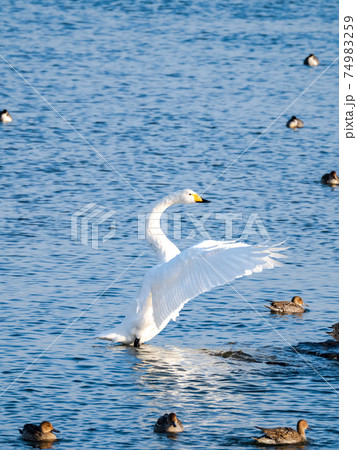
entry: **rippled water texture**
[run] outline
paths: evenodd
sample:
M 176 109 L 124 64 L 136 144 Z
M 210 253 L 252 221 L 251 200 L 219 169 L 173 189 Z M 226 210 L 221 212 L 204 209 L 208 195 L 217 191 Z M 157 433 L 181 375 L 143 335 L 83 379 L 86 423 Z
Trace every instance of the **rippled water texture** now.
M 251 448 L 254 426 L 294 426 L 299 418 L 305 418 L 313 429 L 306 431 L 313 448 L 336 449 L 338 445 L 338 349 L 325 332 L 338 320 L 338 190 L 319 184 L 322 174 L 338 169 L 338 66 L 332 64 L 338 53 L 338 2 L 238 1 L 35 1 L 15 0 L 1 3 L 3 29 L 0 54 L 20 73 L 16 73 L 1 59 L 1 109 L 8 108 L 14 119 L 11 124 L 1 126 L 1 278 L 1 345 L 3 418 L 0 424 L 0 448 L 30 448 L 19 439 L 17 428 L 25 423 L 50 419 L 61 432 L 61 440 L 52 446 L 56 449 L 160 448 L 195 449 Z M 246 235 L 246 242 L 262 241 L 264 228 L 274 244 L 286 240 L 288 257 L 283 267 L 241 279 L 233 284 L 239 295 L 229 285 L 204 294 L 187 304 L 177 321 L 139 350 L 93 341 L 94 334 L 120 322 L 147 269 L 155 263 L 154 254 L 138 234 L 137 214 L 147 211 L 149 203 L 176 189 L 188 186 L 213 201 L 208 205 L 172 207 L 170 218 L 182 216 L 182 237 L 170 225 L 169 234 L 181 249 L 207 237 L 195 233 L 189 216 L 205 220 L 205 228 L 213 240 L 226 238 L 224 220 L 215 214 L 233 217 L 233 237 L 240 237 L 249 218 L 260 218 Z M 115 219 L 114 236 L 96 249 L 71 240 L 71 215 L 90 202 L 116 212 L 99 232 L 107 232 Z M 311 307 L 303 316 L 277 316 L 263 306 L 270 300 L 287 300 L 299 294 Z M 175 439 L 153 434 L 153 425 L 161 413 L 175 411 L 187 429 Z M 284 125 L 293 114 L 305 121 L 305 127 L 295 132 Z M 311 51 L 319 57 L 321 65 L 312 69 L 301 64 Z M 321 74 L 320 78 L 288 110 L 284 111 Z

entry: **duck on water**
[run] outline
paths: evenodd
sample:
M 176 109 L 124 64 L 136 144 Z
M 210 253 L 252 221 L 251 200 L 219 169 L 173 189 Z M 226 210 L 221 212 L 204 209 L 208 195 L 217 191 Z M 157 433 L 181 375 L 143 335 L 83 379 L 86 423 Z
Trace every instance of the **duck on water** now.
M 316 66 L 319 65 L 319 60 L 314 54 L 310 54 L 309 56 L 305 58 L 304 63 L 304 65 L 312 66 Z
M 321 183 L 327 185 L 331 186 L 335 186 L 339 185 L 339 178 L 336 172 L 337 171 L 332 171 L 329 173 L 327 173 L 323 175 L 321 179 Z
M 20 434 L 24 440 L 35 442 L 48 441 L 53 441 L 58 439 L 54 433 L 55 432 L 59 433 L 59 429 L 57 431 L 49 421 L 43 421 L 40 425 L 30 424 L 24 424 L 23 429 L 19 429 Z
M 288 121 L 286 125 L 287 127 L 295 130 L 295 129 L 304 127 L 304 124 L 302 120 L 297 118 L 296 116 L 292 116 L 290 120 Z
M 303 443 L 307 441 L 305 434 L 305 429 L 309 428 L 308 423 L 304 420 L 299 420 L 297 424 L 297 430 L 287 427 L 268 428 L 256 427 L 254 428 L 260 429 L 265 434 L 262 436 L 257 438 L 253 437 L 254 440 L 261 444 L 279 445 L 286 444 L 294 444 Z
M 154 427 L 154 431 L 158 433 L 176 433 L 184 431 L 184 428 L 181 422 L 177 417 L 175 413 L 171 413 L 169 414 L 165 414 L 158 419 Z
M 4 110 L 0 112 L 0 121 L 4 123 L 9 123 L 13 120 L 9 112 L 5 109 Z
M 305 311 L 305 307 L 309 306 L 303 302 L 302 298 L 298 296 L 294 296 L 291 301 L 285 301 L 271 302 L 271 306 L 265 305 L 264 306 L 271 310 L 271 312 L 279 313 L 284 314 L 291 314 L 302 313 Z

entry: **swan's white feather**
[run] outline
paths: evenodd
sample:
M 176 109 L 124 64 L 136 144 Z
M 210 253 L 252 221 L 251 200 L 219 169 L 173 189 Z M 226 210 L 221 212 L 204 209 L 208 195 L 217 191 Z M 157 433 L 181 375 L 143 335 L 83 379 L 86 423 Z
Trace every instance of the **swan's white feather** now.
M 272 268 L 280 263 L 271 258 L 271 253 L 276 249 L 269 249 L 268 247 L 252 246 L 239 242 L 204 241 L 184 251 L 166 263 L 158 266 L 150 273 L 153 316 L 156 327 L 160 329 L 164 323 L 171 319 L 176 319 L 179 312 L 189 300 L 220 285 L 226 284 L 242 276 L 250 275 L 254 272 L 260 272 L 265 268 Z
M 279 246 L 272 247 L 264 246 L 251 246 L 241 242 L 231 241 L 218 241 L 210 240 L 204 241 L 180 253 L 177 247 L 165 236 L 160 227 L 160 217 L 165 210 L 173 204 L 203 202 L 202 198 L 192 191 L 187 189 L 169 195 L 161 200 L 154 207 L 146 224 L 147 241 L 156 252 L 160 264 L 147 271 L 137 297 L 131 304 L 123 322 L 117 328 L 98 334 L 98 338 L 130 344 L 139 339 L 141 343 L 148 341 L 158 334 L 167 324 L 171 320 L 175 320 L 183 306 L 191 299 L 213 288 L 230 282 L 237 278 L 261 271 L 265 268 L 269 269 L 282 264 L 273 259 L 283 257 L 276 250 L 282 251 L 286 249 Z

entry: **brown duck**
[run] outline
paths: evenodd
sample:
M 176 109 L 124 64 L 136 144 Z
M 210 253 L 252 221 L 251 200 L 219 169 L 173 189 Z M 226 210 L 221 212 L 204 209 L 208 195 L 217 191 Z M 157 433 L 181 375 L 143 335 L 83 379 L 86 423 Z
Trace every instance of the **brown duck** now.
M 25 424 L 22 429 L 18 429 L 23 439 L 25 440 L 37 442 L 44 441 L 53 441 L 57 439 L 56 435 L 52 432 L 59 432 L 58 430 L 54 429 L 53 425 L 48 421 L 43 421 L 39 426 L 34 424 Z
M 304 124 L 302 120 L 297 118 L 296 116 L 292 116 L 292 118 L 287 122 L 286 126 L 293 129 L 300 128 L 304 127 Z
M 272 311 L 270 312 L 285 314 L 291 314 L 302 313 L 305 311 L 305 307 L 309 306 L 303 302 L 302 298 L 298 296 L 294 296 L 291 301 L 285 301 L 271 302 L 271 306 L 265 305 L 263 305 Z
M 181 422 L 177 417 L 175 413 L 171 413 L 169 414 L 165 414 L 158 419 L 154 427 L 154 431 L 158 433 L 176 433 L 184 431 L 184 428 Z
M 297 430 L 287 427 L 270 428 L 254 427 L 259 429 L 264 432 L 263 436 L 256 438 L 252 437 L 259 443 L 264 444 L 276 445 L 289 444 L 295 444 L 302 443 L 307 441 L 305 434 L 305 429 L 309 428 L 307 422 L 304 420 L 299 420 L 297 424 Z
M 327 173 L 323 175 L 321 179 L 321 183 L 326 185 L 333 186 L 339 185 L 339 178 L 337 175 L 336 171 L 332 171 L 329 173 Z
M 319 65 L 319 60 L 314 54 L 310 54 L 309 56 L 305 58 L 304 63 L 304 65 L 312 66 L 316 66 Z
M 5 109 L 4 110 L 0 112 L 0 122 L 7 123 L 12 122 L 13 119 L 12 118 L 9 112 Z

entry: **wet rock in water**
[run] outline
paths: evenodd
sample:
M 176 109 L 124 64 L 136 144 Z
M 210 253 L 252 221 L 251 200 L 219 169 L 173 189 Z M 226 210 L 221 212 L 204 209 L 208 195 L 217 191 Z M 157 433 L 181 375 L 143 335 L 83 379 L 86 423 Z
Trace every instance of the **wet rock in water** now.
M 274 365 L 285 366 L 289 366 L 289 363 L 284 362 L 280 361 L 266 361 L 265 363 L 269 365 Z
M 231 350 L 213 351 L 202 349 L 208 353 L 212 356 L 215 356 L 227 359 L 232 359 L 240 361 L 256 363 L 263 363 L 271 365 L 288 366 L 290 365 L 285 362 L 276 360 L 276 357 L 271 357 L 267 360 L 263 358 L 257 358 L 251 355 L 240 350 L 236 350 L 230 349 Z
M 327 359 L 339 361 L 339 357 L 338 348 L 339 350 L 338 342 L 331 340 L 327 340 L 327 341 L 315 343 L 310 342 L 306 342 L 300 343 L 293 347 L 298 352 L 320 357 L 326 358 Z
M 261 362 L 257 360 L 251 355 L 246 353 L 241 350 L 228 350 L 226 351 L 216 351 L 218 352 L 207 351 L 213 356 L 218 356 L 224 358 L 228 358 L 249 362 Z
M 329 328 L 332 328 L 332 331 L 327 332 L 332 338 L 338 342 L 339 342 L 339 323 L 337 323 L 333 325 Z

